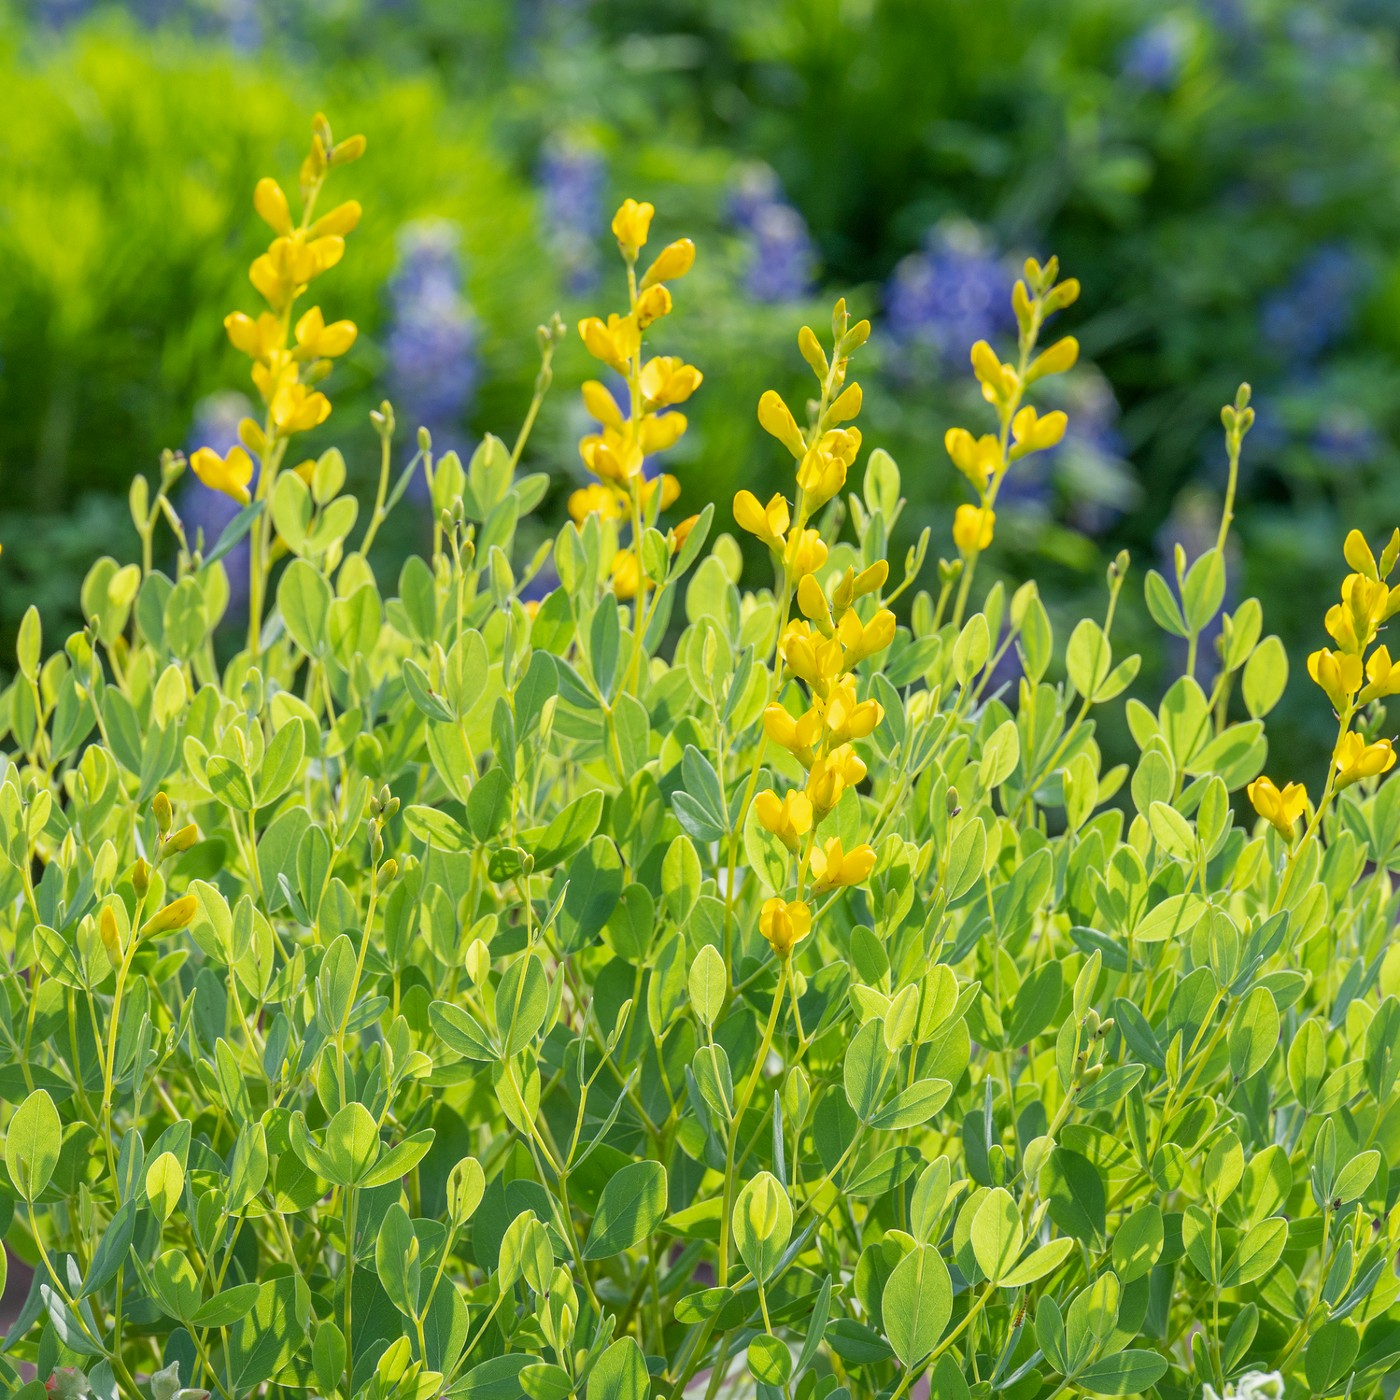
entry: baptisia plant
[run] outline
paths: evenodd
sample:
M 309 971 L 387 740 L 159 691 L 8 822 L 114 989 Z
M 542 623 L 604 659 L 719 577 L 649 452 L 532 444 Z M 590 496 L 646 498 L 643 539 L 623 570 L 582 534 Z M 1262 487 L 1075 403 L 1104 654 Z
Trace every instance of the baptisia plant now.
M 182 459 L 132 491 L 142 562 L 97 561 L 82 588 L 85 627 L 47 654 L 32 610 L 0 708 L 0 1097 L 6 1102 L 0 1221 L 11 1256 L 34 1270 L 0 1348 L 0 1379 L 22 1397 L 309 1394 L 346 1400 L 672 1400 L 740 1394 L 783 1400 L 1381 1395 L 1400 1362 L 1400 953 L 1394 942 L 1400 810 L 1383 701 L 1396 689 L 1385 641 L 1400 534 L 1376 558 L 1359 534 L 1345 542 L 1351 573 L 1310 670 L 1338 715 L 1336 757 L 1318 794 L 1267 779 L 1264 721 L 1287 683 L 1286 655 L 1252 597 L 1222 616 L 1234 485 L 1251 414 L 1246 390 L 1224 411 L 1229 488 L 1215 547 L 1145 581 L 1151 615 L 1185 646 L 1186 668 L 1161 695 L 1127 695 L 1138 668 L 1111 640 L 1129 560 L 1109 566 L 1102 617 L 1076 623 L 1061 654 L 1036 586 L 975 588 L 1003 481 L 1066 428 L 1030 401 L 1039 380 L 1074 363 L 1075 341 L 1041 337 L 1076 294 L 1052 261 L 1028 264 L 1013 294 L 1018 343 L 973 348 L 989 429 L 950 431 L 947 452 L 975 491 L 926 590 L 930 526 L 892 569 L 889 542 L 903 511 L 899 468 L 861 440 L 855 362 L 871 328 L 837 305 L 829 337 L 798 335 L 815 383 L 806 405 L 764 394 L 758 417 L 795 463 L 790 492 L 733 500 L 736 527 L 768 548 L 773 579 L 751 586 L 712 506 L 673 522 L 680 483 L 656 465 L 687 427 L 679 407 L 704 388 L 666 320 L 696 250 L 681 237 L 651 256 L 653 208 L 628 200 L 612 224 L 626 271 L 626 303 L 577 329 L 601 376 L 582 391 L 597 427 L 580 446 L 589 475 L 552 544 L 525 559 L 516 536 L 550 479 L 523 469 L 563 328 L 542 326 L 537 390 L 512 447 L 489 435 L 466 464 L 420 437 L 401 465 L 386 404 L 370 518 L 361 526 L 338 451 L 289 468 L 287 449 L 330 412 L 329 374 L 355 329 L 299 299 L 340 257 L 359 206 L 319 210 L 323 182 L 364 147 L 317 122 L 298 217 L 271 181 L 255 197 L 275 239 L 252 273 L 267 310 L 228 318 L 266 409 L 232 452 L 189 464 L 241 508 L 219 541 L 188 537 L 170 496 Z M 433 507 L 431 548 L 389 578 L 371 545 L 419 472 Z M 232 546 L 251 535 L 247 634 L 221 631 Z M 1136 760 L 1106 767 L 1096 724 L 1121 701 Z M 551 554 L 558 587 L 522 602 Z

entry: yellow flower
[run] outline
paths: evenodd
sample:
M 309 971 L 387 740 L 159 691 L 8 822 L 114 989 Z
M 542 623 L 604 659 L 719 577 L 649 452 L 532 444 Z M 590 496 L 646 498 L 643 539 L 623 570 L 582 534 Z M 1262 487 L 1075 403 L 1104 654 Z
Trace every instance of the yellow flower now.
M 190 465 L 196 476 L 205 486 L 229 496 L 241 505 L 249 504 L 250 496 L 248 488 L 252 478 L 253 466 L 250 456 L 242 446 L 234 445 L 223 458 L 210 447 L 200 447 L 190 456 Z
M 984 398 L 995 406 L 1008 401 L 1019 387 L 1018 377 L 1013 367 L 1001 363 L 989 344 L 984 340 L 980 340 L 972 346 L 970 357 L 975 376 L 981 384 Z
M 628 515 L 628 502 L 623 494 L 601 483 L 591 483 L 571 493 L 568 502 L 569 515 L 580 524 L 591 514 L 597 514 L 603 520 L 621 520 Z
M 766 390 L 760 398 L 757 411 L 760 424 L 768 433 L 782 442 L 796 459 L 802 459 L 807 450 L 807 445 L 793 415 L 781 397 L 774 390 Z
M 875 850 L 867 844 L 859 844 L 849 852 L 845 852 L 840 838 L 833 836 L 823 844 L 814 845 L 810 860 L 815 892 L 823 893 L 836 888 L 863 883 L 873 870 L 876 858 Z
M 1363 679 L 1361 656 L 1347 652 L 1333 652 L 1325 647 L 1310 654 L 1307 663 L 1310 676 L 1328 697 L 1334 708 L 1340 711 L 1345 708 L 1361 687 Z
M 843 744 L 826 757 L 814 759 L 810 767 L 806 791 L 818 822 L 836 806 L 845 790 L 862 782 L 867 774 L 866 765 L 849 745 Z
M 625 434 L 606 429 L 602 435 L 588 435 L 580 441 L 580 455 L 590 471 L 602 480 L 625 483 L 642 471 L 643 453 L 638 443 Z
M 314 278 L 337 264 L 344 254 L 344 238 L 338 235 L 309 239 L 299 231 L 290 237 L 280 237 L 274 240 L 267 252 L 255 259 L 249 271 L 250 281 L 275 311 L 282 311 L 294 301 Z
M 894 613 L 886 608 L 876 612 L 868 623 L 862 623 L 855 611 L 847 611 L 837 625 L 837 636 L 845 650 L 844 666 L 849 669 L 889 646 L 895 636 L 896 620 Z
M 361 204 L 354 199 L 344 202 L 313 222 L 308 231 L 308 235 L 313 239 L 331 236 L 343 237 L 356 229 L 362 214 Z
M 330 415 L 331 406 L 326 396 L 287 376 L 280 383 L 271 397 L 269 408 L 272 421 L 280 433 L 287 434 L 306 431 L 319 425 Z
M 1067 414 L 1057 410 L 1041 416 L 1033 406 L 1027 405 L 1017 412 L 1012 421 L 1012 433 L 1015 443 L 1011 454 L 1013 458 L 1054 447 L 1062 440 L 1068 423 Z
M 827 732 L 838 743 L 866 737 L 878 726 L 884 715 L 883 707 L 875 700 L 858 701 L 855 677 L 848 675 L 832 686 L 828 696 L 815 698 L 814 705 L 820 709 Z
M 582 386 L 581 393 L 587 410 L 591 416 L 607 429 L 620 433 L 624 430 L 627 420 L 612 393 L 600 381 L 588 380 Z
M 641 581 L 641 573 L 636 555 L 632 549 L 622 549 L 615 554 L 610 566 L 610 579 L 613 593 L 621 602 L 636 598 Z M 652 580 L 646 579 L 646 585 L 648 589 L 654 586 Z
M 141 936 L 148 936 L 177 931 L 186 927 L 192 922 L 199 910 L 199 901 L 195 895 L 185 895 L 175 900 L 149 918 L 140 930 Z
M 305 359 L 334 358 L 344 354 L 354 345 L 358 332 L 355 323 L 347 319 L 327 325 L 319 306 L 313 306 L 299 318 L 295 328 L 298 358 Z
M 809 528 L 789 538 L 785 559 L 785 563 L 790 575 L 800 579 L 814 572 L 825 564 L 828 556 L 828 549 L 818 530 Z
M 1361 653 L 1371 641 L 1380 625 L 1396 610 L 1390 606 L 1391 590 L 1383 583 L 1353 572 L 1344 579 L 1341 591 L 1342 602 L 1329 609 L 1325 619 L 1327 631 L 1344 651 Z
M 990 482 L 1004 470 L 1006 465 L 999 440 L 994 434 L 985 434 L 975 439 L 966 429 L 956 427 L 948 430 L 945 436 L 945 448 L 955 465 L 981 492 L 985 492 Z
M 774 790 L 763 790 L 754 797 L 754 808 L 759 821 L 769 832 L 778 837 L 789 850 L 797 851 L 802 839 L 812 828 L 813 816 L 811 802 L 805 793 L 789 789 L 785 797 L 779 798 Z
M 1368 745 L 1360 734 L 1350 731 L 1341 737 L 1334 752 L 1334 761 L 1337 771 L 1337 786 L 1339 790 L 1364 779 L 1381 775 L 1394 765 L 1396 756 L 1391 740 L 1384 738 Z
M 664 285 L 656 284 L 641 293 L 636 302 L 635 315 L 640 328 L 644 329 L 662 317 L 669 314 L 672 309 L 672 299 L 669 291 Z
M 1306 790 L 1301 783 L 1289 783 L 1280 791 L 1267 776 L 1261 776 L 1246 787 L 1247 794 L 1257 813 L 1271 824 L 1291 843 L 1294 836 L 1296 823 L 1305 810 L 1308 802 Z
M 764 507 L 753 493 L 745 489 L 736 494 L 733 504 L 734 519 L 741 528 L 761 540 L 774 550 L 782 549 L 785 535 L 790 525 L 790 513 L 788 503 L 781 494 L 775 494 Z
M 1400 694 L 1400 665 L 1393 664 L 1387 646 L 1381 645 L 1374 650 L 1366 662 L 1366 675 L 1369 683 L 1361 692 L 1357 700 L 1364 705 L 1373 699 Z
M 655 212 L 653 204 L 627 198 L 617 211 L 612 221 L 611 228 L 623 254 L 630 262 L 647 242 L 651 222 Z
M 815 710 L 809 709 L 800 717 L 794 718 L 782 704 L 774 702 L 766 707 L 763 714 L 764 731 L 770 740 L 790 752 L 806 765 L 812 764 L 812 751 L 821 734 L 821 717 Z
M 684 415 L 676 411 L 669 411 L 659 414 L 646 416 L 639 422 L 637 437 L 641 452 L 646 455 L 667 450 L 686 432 L 688 421 Z
M 1078 361 L 1079 343 L 1075 337 L 1067 335 L 1038 355 L 1028 368 L 1026 376 L 1027 384 L 1047 375 L 1067 372 Z M 1079 286 L 1077 279 L 1067 279 L 1056 290 L 1063 295 L 1069 289 L 1074 289 L 1060 301 L 1061 307 L 1070 305 L 1077 297 Z
M 790 622 L 782 637 L 782 653 L 791 671 L 818 693 L 824 692 L 832 681 L 840 674 L 843 662 L 842 649 L 837 640 L 824 638 L 800 619 Z
M 588 353 L 622 374 L 627 374 L 629 360 L 636 354 L 640 346 L 640 329 L 634 317 L 610 314 L 606 322 L 596 316 L 585 318 L 578 323 L 578 331 Z
M 285 348 L 285 326 L 281 319 L 270 312 L 263 312 L 255 319 L 241 312 L 232 312 L 225 318 L 224 325 L 230 341 L 238 350 L 259 362 L 266 363 Z
M 760 931 L 779 957 L 786 958 L 794 946 L 809 935 L 811 927 L 811 912 L 808 906 L 800 900 L 788 902 L 776 896 L 766 901 L 760 910 Z
M 664 473 L 658 476 L 642 482 L 639 488 L 639 499 L 644 512 L 649 512 L 654 501 L 658 503 L 656 507 L 657 511 L 666 510 L 673 504 L 680 494 L 680 482 L 673 474 Z
M 667 536 L 672 555 L 679 552 L 684 546 L 689 536 L 701 517 L 697 513 L 685 518 L 672 527 Z
M 272 229 L 275 235 L 289 236 L 294 232 L 288 200 L 279 183 L 274 179 L 266 177 L 259 180 L 254 191 L 254 208 L 259 215 Z
M 640 381 L 643 396 L 652 408 L 675 405 L 687 400 L 703 382 L 703 376 L 699 370 L 685 363 L 681 358 L 672 356 L 654 357 L 642 366 Z
M 817 444 L 804 453 L 797 472 L 797 480 L 804 492 L 808 510 L 817 510 L 844 487 L 848 471 L 859 451 L 861 440 L 860 429 L 832 429 L 824 434 Z
M 987 548 L 993 539 L 996 514 L 990 507 L 964 504 L 957 507 L 953 527 L 953 540 L 962 554 L 969 555 Z
M 674 280 L 685 275 L 692 267 L 695 256 L 695 244 L 688 238 L 682 238 L 667 245 L 651 264 L 641 281 L 641 287 L 644 291 L 656 283 Z

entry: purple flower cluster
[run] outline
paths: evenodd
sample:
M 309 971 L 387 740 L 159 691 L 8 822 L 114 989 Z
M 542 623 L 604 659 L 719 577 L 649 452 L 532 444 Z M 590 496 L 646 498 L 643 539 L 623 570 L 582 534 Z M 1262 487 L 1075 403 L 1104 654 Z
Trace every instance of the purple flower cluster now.
M 742 171 L 728 207 L 731 220 L 744 236 L 746 247 L 745 288 L 752 299 L 763 303 L 776 304 L 800 300 L 811 292 L 815 282 L 816 254 L 810 231 L 801 213 L 786 199 L 776 172 L 765 165 L 753 165 Z
M 1333 243 L 1320 246 L 1304 262 L 1289 285 L 1267 296 L 1261 309 L 1261 335 L 1280 359 L 1294 366 L 1308 365 L 1319 358 L 1349 332 L 1368 280 L 1366 267 L 1354 249 Z
M 905 257 L 896 267 L 885 290 L 886 333 L 901 348 L 929 351 L 944 368 L 963 368 L 970 346 L 979 339 L 993 340 L 1015 327 L 1009 300 L 1011 276 L 984 233 L 973 224 L 962 220 L 941 224 L 929 232 L 922 250 Z
M 460 444 L 464 419 L 474 399 L 481 374 L 476 325 L 464 293 L 459 227 L 447 220 L 422 220 L 405 225 L 399 236 L 399 262 L 389 285 L 390 323 L 386 341 L 390 395 L 401 421 L 411 432 L 424 425 L 432 434 L 437 454 Z
M 1190 52 L 1192 37 L 1191 25 L 1181 15 L 1168 15 L 1151 23 L 1131 38 L 1125 46 L 1120 57 L 1120 74 L 1128 81 L 1145 90 L 1165 92 L 1176 86 Z
M 598 150 L 567 137 L 554 137 L 543 147 L 537 170 L 537 182 L 542 201 L 546 238 L 550 251 L 562 268 L 564 285 L 569 295 L 582 296 L 596 287 L 599 275 L 597 232 L 605 222 L 606 166 Z

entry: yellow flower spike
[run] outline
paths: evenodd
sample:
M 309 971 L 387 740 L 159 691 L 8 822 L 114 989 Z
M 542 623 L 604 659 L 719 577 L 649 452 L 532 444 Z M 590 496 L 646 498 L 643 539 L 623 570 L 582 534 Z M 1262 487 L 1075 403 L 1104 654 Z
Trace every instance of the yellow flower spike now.
M 593 418 L 605 427 L 619 433 L 623 431 L 626 421 L 621 409 L 613 396 L 603 384 L 595 380 L 589 380 L 582 385 L 581 392 L 586 409 Z
M 774 702 L 766 707 L 763 714 L 764 731 L 770 740 L 794 755 L 805 767 L 813 764 L 812 751 L 820 735 L 822 717 L 814 710 L 809 710 L 796 720 L 781 704 Z
M 753 493 L 745 489 L 736 494 L 733 504 L 734 519 L 742 529 L 760 539 L 772 549 L 781 551 L 790 522 L 790 513 L 787 501 L 779 494 L 774 494 L 765 508 Z
M 568 500 L 568 510 L 571 517 L 580 524 L 592 513 L 605 520 L 621 520 L 628 515 L 628 502 L 626 496 L 611 487 L 598 483 L 591 483 L 571 493 Z
M 311 390 L 304 384 L 290 378 L 284 378 L 272 396 L 269 406 L 272 421 L 280 433 L 286 434 L 307 431 L 325 421 L 331 410 L 331 405 L 324 394 Z
M 815 578 L 809 574 L 800 579 L 797 590 L 797 600 L 799 608 L 804 615 L 814 623 L 824 636 L 832 636 L 834 625 L 830 608 L 825 594 Z
M 828 548 L 817 529 L 808 528 L 789 538 L 784 560 L 789 576 L 800 580 L 824 566 L 828 556 Z
M 1012 421 L 1012 433 L 1015 443 L 1011 455 L 1015 458 L 1054 447 L 1062 440 L 1068 423 L 1067 414 L 1057 410 L 1041 416 L 1033 406 L 1027 405 L 1018 411 Z
M 887 609 L 881 609 L 864 625 L 855 611 L 847 611 L 837 626 L 837 637 L 845 649 L 844 666 L 849 670 L 889 646 L 895 636 L 896 620 L 894 613 Z
M 1352 730 L 1341 737 L 1334 752 L 1334 762 L 1337 772 L 1336 787 L 1340 790 L 1359 781 L 1385 773 L 1395 764 L 1396 756 L 1391 740 L 1384 738 L 1368 745 L 1362 736 Z
M 761 909 L 759 923 L 762 935 L 780 958 L 787 958 L 795 945 L 809 935 L 811 928 L 811 912 L 808 906 L 800 900 L 788 902 L 776 896 L 766 901 Z
M 853 383 L 844 389 L 829 407 L 823 421 L 826 426 L 832 427 L 851 420 L 859 415 L 864 398 L 859 383 Z
M 990 507 L 963 504 L 958 506 L 955 514 L 952 533 L 955 544 L 964 556 L 986 549 L 993 539 L 996 515 Z
M 814 846 L 810 860 L 814 891 L 820 893 L 863 883 L 869 876 L 875 865 L 876 853 L 869 844 L 860 844 L 847 853 L 839 836 L 833 836 L 824 843 Z
M 254 209 L 277 235 L 290 236 L 294 230 L 288 200 L 279 183 L 270 177 L 264 177 L 258 181 L 254 191 Z
M 985 434 L 976 439 L 965 428 L 951 428 L 945 435 L 945 448 L 958 470 L 964 474 L 980 492 L 984 492 L 993 479 L 1001 474 L 1006 465 L 999 440 L 994 434 Z
M 669 291 L 664 285 L 658 284 L 651 287 L 639 296 L 635 309 L 635 315 L 640 328 L 644 329 L 659 319 L 669 314 L 672 309 L 672 299 Z
M 344 354 L 354 345 L 358 332 L 355 323 L 347 319 L 327 325 L 319 306 L 313 306 L 298 319 L 295 328 L 298 358 L 305 359 L 334 358 Z
M 687 274 L 693 265 L 695 256 L 695 245 L 691 239 L 683 238 L 674 241 L 666 246 L 648 268 L 641 281 L 641 289 L 645 291 L 655 284 L 674 280 Z
M 640 342 L 640 330 L 635 320 L 629 316 L 621 317 L 612 313 L 605 322 L 598 316 L 584 318 L 578 324 L 578 331 L 588 353 L 622 374 L 627 374 L 628 362 L 638 349 Z
M 625 258 L 633 262 L 648 239 L 650 226 L 655 212 L 652 203 L 637 201 L 628 197 L 618 209 L 611 223 L 611 229 Z
M 1379 581 L 1379 574 L 1375 557 L 1362 532 L 1353 528 L 1348 534 L 1344 543 L 1343 553 L 1346 561 L 1354 571 L 1370 580 Z
M 643 395 L 649 406 L 656 408 L 675 405 L 686 401 L 704 381 L 700 370 L 686 364 L 680 357 L 666 356 L 653 358 L 643 365 L 640 380 Z
M 813 815 L 811 802 L 805 793 L 789 789 L 785 797 L 781 798 L 772 790 L 761 791 L 755 796 L 753 805 L 759 821 L 769 832 L 778 837 L 790 851 L 798 851 L 802 839 L 812 829 Z
M 1247 794 L 1257 813 L 1272 825 L 1291 843 L 1296 834 L 1296 823 L 1306 809 L 1308 801 L 1305 787 L 1298 783 L 1289 783 L 1281 790 L 1266 776 L 1261 776 L 1246 787 Z
M 1359 655 L 1347 652 L 1333 652 L 1325 647 L 1310 654 L 1307 663 L 1309 675 L 1327 696 L 1336 710 L 1344 710 L 1361 688 L 1363 681 L 1363 666 Z
M 242 446 L 234 445 L 225 457 L 208 447 L 200 447 L 191 454 L 190 465 L 196 476 L 205 486 L 229 496 L 241 505 L 248 505 L 250 498 L 249 488 L 253 473 L 253 463 L 247 451 Z
M 791 411 L 778 393 L 770 389 L 764 392 L 759 401 L 757 412 L 760 425 L 787 448 L 794 458 L 800 460 L 808 453 L 807 445 Z
M 1074 336 L 1065 336 L 1036 357 L 1028 367 L 1025 378 L 1027 385 L 1045 376 L 1067 372 L 1078 362 L 1079 344 Z M 1078 282 L 1072 282 L 1077 294 Z M 1072 295 L 1065 305 L 1076 298 Z M 1068 282 L 1062 285 L 1067 287 L 1072 285 Z

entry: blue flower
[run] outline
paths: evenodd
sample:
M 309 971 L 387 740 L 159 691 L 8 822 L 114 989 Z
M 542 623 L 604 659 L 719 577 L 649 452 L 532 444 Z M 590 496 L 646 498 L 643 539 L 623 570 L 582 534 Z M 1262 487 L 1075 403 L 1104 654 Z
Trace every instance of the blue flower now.
M 1367 269 L 1356 251 L 1343 245 L 1329 243 L 1315 250 L 1298 270 L 1292 282 L 1264 299 L 1260 315 L 1262 336 L 1284 362 L 1297 366 L 1315 361 L 1347 334 L 1351 327 L 1368 280 Z
M 563 269 L 565 287 L 571 295 L 584 295 L 596 285 L 599 271 L 596 231 L 606 223 L 605 194 L 606 169 L 602 156 L 594 149 L 566 137 L 555 137 L 544 145 L 537 171 L 537 180 L 542 199 L 546 237 L 550 250 Z
M 776 304 L 800 300 L 811 292 L 815 280 L 816 252 L 807 224 L 800 212 L 786 200 L 776 174 L 769 167 L 758 165 L 744 169 L 729 202 L 730 219 L 743 234 L 746 246 L 745 287 L 755 301 Z
M 399 234 L 399 264 L 389 284 L 391 315 L 386 344 L 391 395 L 403 423 L 429 428 L 437 454 L 460 444 L 463 422 L 474 399 L 481 375 L 476 325 L 463 290 L 459 227 L 447 220 L 423 220 L 407 224 Z
M 1168 91 L 1177 84 L 1189 53 L 1193 36 L 1192 27 L 1183 15 L 1170 15 L 1149 24 L 1125 44 L 1120 60 L 1120 71 L 1123 77 L 1143 88 L 1154 91 Z
M 928 233 L 923 249 L 902 259 L 885 288 L 886 331 L 895 344 L 904 348 L 930 351 L 944 368 L 963 368 L 971 345 L 982 338 L 991 341 L 1015 327 L 1009 303 L 1011 275 L 998 257 L 985 233 L 964 219 L 939 225 Z

